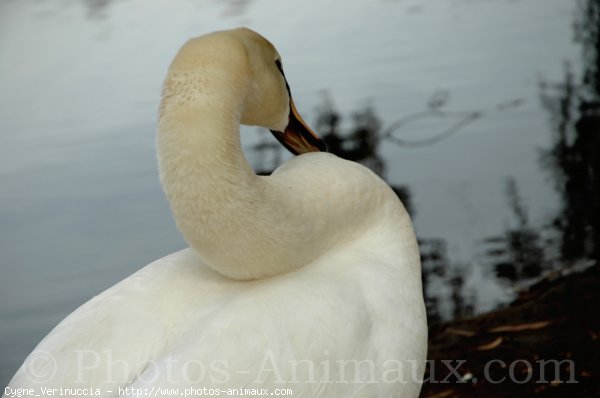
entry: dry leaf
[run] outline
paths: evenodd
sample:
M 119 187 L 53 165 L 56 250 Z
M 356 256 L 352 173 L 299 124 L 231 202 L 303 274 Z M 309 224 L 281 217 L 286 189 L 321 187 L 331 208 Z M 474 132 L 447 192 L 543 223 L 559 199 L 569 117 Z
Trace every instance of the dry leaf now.
M 503 337 L 500 336 L 491 342 L 487 344 L 481 345 L 475 348 L 478 350 L 481 351 L 490 350 L 495 348 L 499 346 L 503 341 Z
M 451 334 L 466 337 L 471 337 L 475 335 L 477 333 L 467 330 L 452 328 L 447 328 L 446 331 L 447 332 Z
M 527 324 L 508 325 L 496 327 L 489 330 L 490 333 L 513 332 L 518 332 L 526 330 L 535 330 L 543 328 L 551 324 L 551 321 L 538 321 L 540 322 L 526 323 Z
M 445 398 L 450 396 L 454 394 L 454 391 L 452 390 L 447 390 L 440 393 L 433 395 L 432 395 L 427 398 Z

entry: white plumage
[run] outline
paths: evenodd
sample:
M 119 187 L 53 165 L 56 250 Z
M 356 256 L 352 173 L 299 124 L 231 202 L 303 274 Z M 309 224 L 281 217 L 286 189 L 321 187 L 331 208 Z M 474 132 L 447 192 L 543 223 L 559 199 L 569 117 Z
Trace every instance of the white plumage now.
M 240 122 L 268 127 L 295 151 L 311 150 L 311 142 L 299 141 L 290 127 L 296 114 L 282 73 L 278 70 L 279 54 L 267 40 L 246 28 L 209 34 L 188 42 L 174 59 L 165 82 L 158 129 L 158 154 L 161 179 L 179 228 L 191 247 L 156 261 L 81 306 L 63 321 L 40 343 L 11 380 L 8 388 L 98 388 L 103 396 L 171 395 L 161 388 L 176 388 L 179 394 L 200 395 L 198 389 L 242 389 L 246 388 L 291 389 L 294 397 L 417 397 L 424 368 L 427 334 L 418 248 L 408 214 L 389 187 L 368 169 L 325 153 L 308 153 L 295 157 L 268 177 L 256 177 L 243 157 L 239 135 Z

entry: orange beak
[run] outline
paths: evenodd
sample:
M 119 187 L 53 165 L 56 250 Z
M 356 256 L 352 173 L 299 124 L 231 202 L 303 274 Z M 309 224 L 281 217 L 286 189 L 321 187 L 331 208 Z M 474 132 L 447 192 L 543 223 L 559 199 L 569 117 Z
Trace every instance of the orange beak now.
M 290 96 L 290 104 L 289 123 L 283 132 L 274 130 L 271 130 L 272 133 L 284 147 L 295 155 L 297 155 L 308 152 L 326 152 L 326 147 L 324 141 L 313 132 L 307 125 L 300 116 Z

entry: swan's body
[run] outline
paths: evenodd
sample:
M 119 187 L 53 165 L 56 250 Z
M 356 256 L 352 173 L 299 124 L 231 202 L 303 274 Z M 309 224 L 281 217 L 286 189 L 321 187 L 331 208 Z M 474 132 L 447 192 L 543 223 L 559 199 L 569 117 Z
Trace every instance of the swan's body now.
M 185 45 L 172 64 L 165 85 L 158 132 L 158 152 L 161 178 L 181 232 L 192 247 L 158 260 L 89 301 L 60 323 L 37 347 L 16 374 L 8 387 L 99 388 L 104 396 L 139 395 L 138 387 L 165 397 L 157 388 L 177 387 L 182 395 L 186 388 L 269 388 L 291 388 L 294 397 L 417 397 L 426 353 L 427 331 L 422 293 L 419 254 L 409 217 L 391 189 L 368 169 L 325 153 L 304 154 L 287 162 L 269 177 L 256 177 L 242 155 L 239 138 L 239 122 L 258 124 L 286 133 L 291 98 L 274 64 L 279 55 L 267 41 L 252 31 L 242 29 L 204 36 Z M 295 141 L 291 147 L 311 144 Z

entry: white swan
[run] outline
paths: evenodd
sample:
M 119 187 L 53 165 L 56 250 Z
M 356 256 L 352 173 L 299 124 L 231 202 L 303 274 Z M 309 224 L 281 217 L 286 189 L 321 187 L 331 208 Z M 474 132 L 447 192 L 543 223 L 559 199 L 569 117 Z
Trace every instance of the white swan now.
M 81 395 L 84 390 L 107 396 L 141 396 L 200 395 L 219 390 L 220 396 L 247 388 L 268 389 L 267 394 L 293 393 L 294 397 L 418 397 L 424 367 L 427 333 L 418 249 L 408 214 L 389 187 L 368 169 L 325 153 L 307 153 L 290 160 L 268 177 L 256 177 L 241 153 L 239 123 L 267 126 L 294 153 L 322 149 L 320 141 L 302 122 L 293 106 L 277 50 L 264 38 L 249 29 L 238 29 L 206 35 L 187 42 L 173 61 L 165 81 L 158 128 L 158 155 L 161 179 L 179 228 L 191 247 L 158 260 L 90 300 L 62 321 L 38 346 L 19 369 L 4 393 L 32 387 L 37 394 L 56 388 Z

